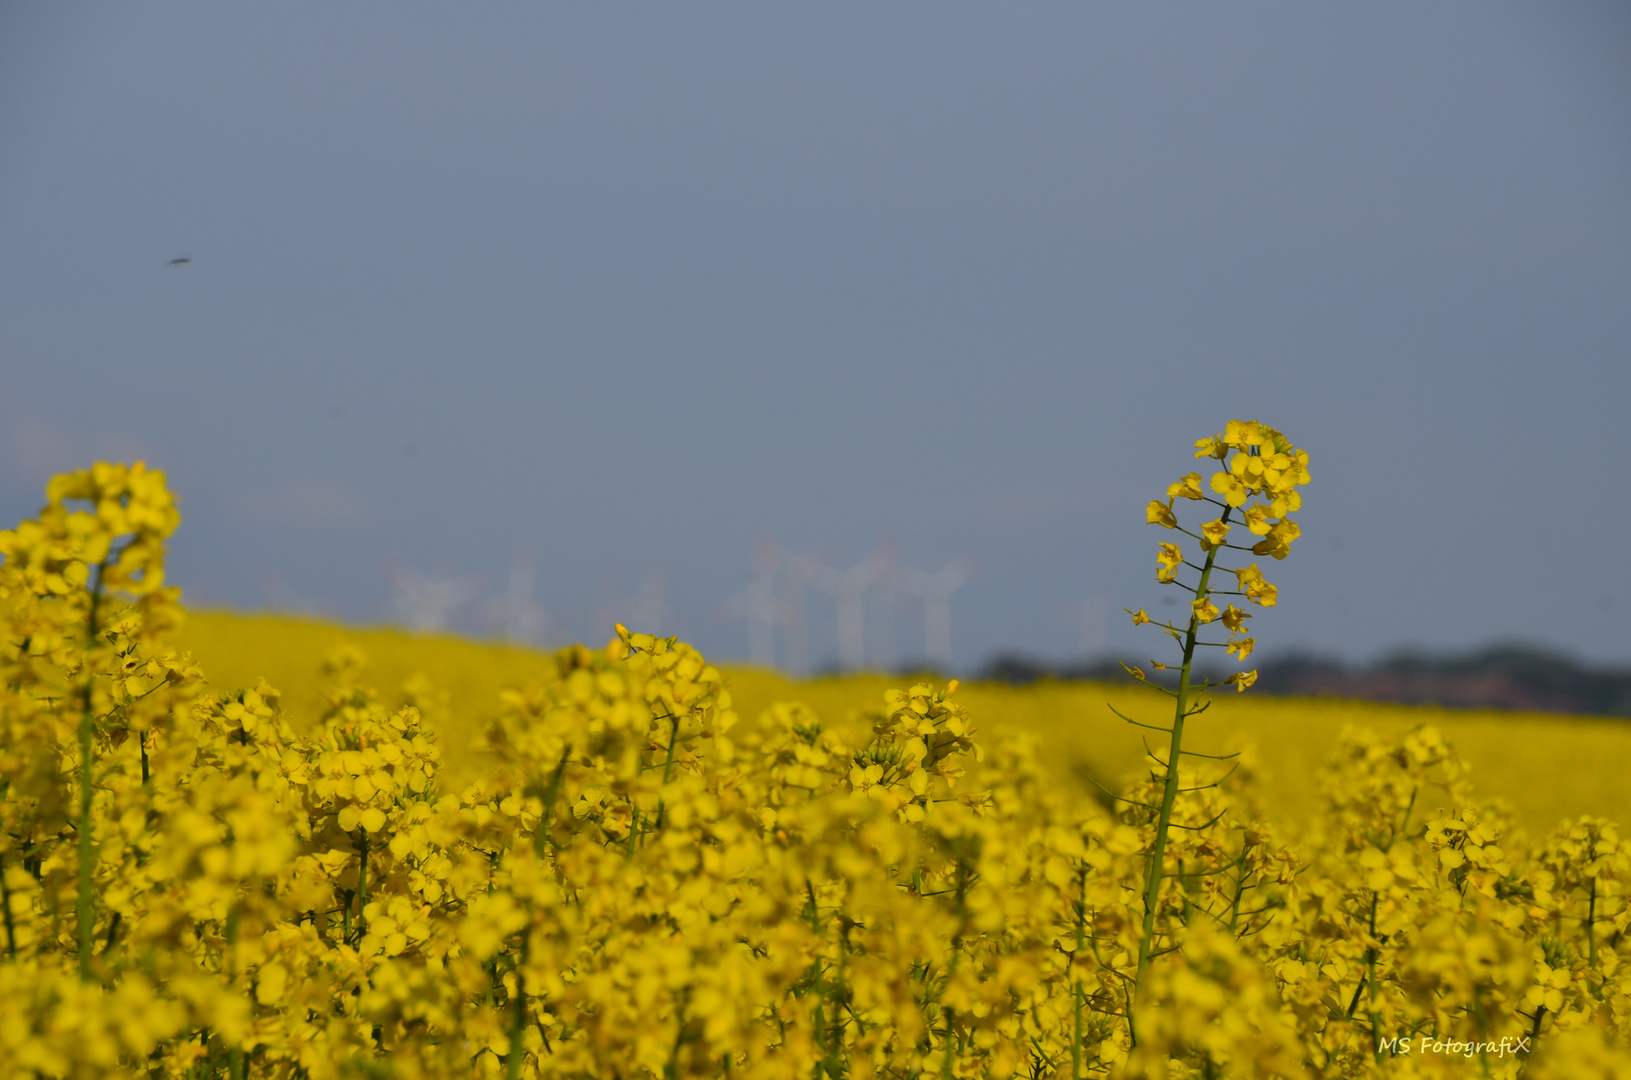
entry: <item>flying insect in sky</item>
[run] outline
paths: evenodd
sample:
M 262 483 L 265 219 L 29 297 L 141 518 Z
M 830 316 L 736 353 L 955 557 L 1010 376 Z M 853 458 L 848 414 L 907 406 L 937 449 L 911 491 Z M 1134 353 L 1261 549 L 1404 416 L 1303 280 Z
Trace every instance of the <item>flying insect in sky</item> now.
M 178 267 L 190 263 L 192 260 L 190 256 L 185 256 L 176 258 L 170 260 L 168 264 L 171 267 Z

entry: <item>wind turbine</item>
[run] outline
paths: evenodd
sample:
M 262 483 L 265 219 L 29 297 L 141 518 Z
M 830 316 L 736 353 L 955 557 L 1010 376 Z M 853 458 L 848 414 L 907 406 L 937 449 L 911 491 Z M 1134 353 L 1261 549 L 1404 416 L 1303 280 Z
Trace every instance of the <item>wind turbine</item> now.
M 812 577 L 811 586 L 833 595 L 836 607 L 839 662 L 841 669 L 851 671 L 860 669 L 865 664 L 865 599 L 868 592 L 888 575 L 893 561 L 893 553 L 887 544 L 881 545 L 848 570 L 840 572 L 826 567 Z
M 535 552 L 521 548 L 515 553 L 504 590 L 484 603 L 483 613 L 489 626 L 506 640 L 531 645 L 544 645 L 553 634 L 553 621 L 547 613 L 534 599 L 538 560 Z
M 665 605 L 666 583 L 666 571 L 659 565 L 651 565 L 646 571 L 635 597 L 599 605 L 593 614 L 597 625 L 593 632 L 610 634 L 613 624 L 621 622 L 635 632 L 661 634 L 663 630 L 669 629 L 673 614 Z
M 673 614 L 665 607 L 666 583 L 666 570 L 660 565 L 651 565 L 647 570 L 631 607 L 626 625 L 639 628 L 639 632 L 659 633 L 670 628 L 669 623 Z
M 755 666 L 772 667 L 775 661 L 774 634 L 779 612 L 777 592 L 778 572 L 783 562 L 783 554 L 778 546 L 769 540 L 756 544 L 754 561 L 746 589 L 723 602 L 716 611 L 716 616 L 730 622 L 746 621 L 748 633 L 748 659 Z
M 400 561 L 387 569 L 392 592 L 391 602 L 400 620 L 410 629 L 424 634 L 445 629 L 454 613 L 479 595 L 479 585 L 471 578 L 431 578 L 409 564 Z
M 901 567 L 896 574 L 897 587 L 902 591 L 917 598 L 923 606 L 925 630 L 925 659 L 943 670 L 949 669 L 952 661 L 950 598 L 971 576 L 974 568 L 973 560 L 965 557 L 953 561 L 932 575 L 909 567 Z
M 896 599 L 900 592 L 897 582 L 898 543 L 890 538 L 879 545 L 877 552 L 883 561 L 883 567 L 876 585 L 870 611 L 872 632 L 870 646 L 870 660 L 875 670 L 892 672 L 898 664 L 896 626 Z
M 1104 590 L 1096 590 L 1085 599 L 1068 605 L 1069 620 L 1080 631 L 1082 655 L 1090 661 L 1102 654 L 1108 646 L 1109 632 L 1107 621 L 1109 602 Z
M 784 670 L 794 673 L 806 673 L 809 669 L 809 632 L 804 592 L 827 566 L 821 555 L 783 555 L 780 564 L 778 578 L 779 584 L 776 608 L 776 622 L 782 632 L 783 651 L 782 660 Z
M 281 573 L 274 569 L 268 568 L 262 570 L 258 576 L 268 604 L 273 610 L 300 615 L 333 615 L 332 606 L 321 601 L 305 597 L 298 593 Z

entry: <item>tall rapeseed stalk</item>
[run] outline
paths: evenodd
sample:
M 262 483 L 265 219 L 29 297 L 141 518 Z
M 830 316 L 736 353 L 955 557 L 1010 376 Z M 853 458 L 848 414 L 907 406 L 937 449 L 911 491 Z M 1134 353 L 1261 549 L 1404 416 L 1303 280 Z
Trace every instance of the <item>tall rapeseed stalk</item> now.
M 48 732 L 59 700 L 70 699 L 76 704 L 72 745 L 77 793 L 72 819 L 76 864 L 75 933 L 77 969 L 82 980 L 91 980 L 97 905 L 94 887 L 97 865 L 95 808 L 99 744 L 135 733 L 142 742 L 142 768 L 146 779 L 145 728 L 133 722 L 132 706 L 169 682 L 173 668 L 151 654 L 151 638 L 168 627 L 176 593 L 164 589 L 164 543 L 181 519 L 162 472 L 134 465 L 99 463 L 89 469 L 53 477 L 47 488 L 47 504 L 38 519 L 0 533 L 0 555 L 6 563 L 0 593 L 9 601 L 8 620 L 16 655 L 8 660 L 6 678 L 45 719 Z
M 1196 539 L 1204 560 L 1198 565 L 1186 558 L 1178 543 L 1160 543 L 1156 580 L 1164 585 L 1175 585 L 1191 594 L 1188 623 L 1156 622 L 1141 609 L 1131 613 L 1135 625 L 1154 624 L 1182 648 L 1176 689 L 1150 684 L 1142 668 L 1129 668 L 1135 677 L 1174 699 L 1173 721 L 1165 730 L 1169 736 L 1166 758 L 1157 760 L 1164 770 L 1161 801 L 1158 807 L 1154 837 L 1149 851 L 1143 891 L 1143 912 L 1136 980 L 1141 980 L 1152 958 L 1168 834 L 1177 796 L 1181 793 L 1179 763 L 1182 755 L 1209 757 L 1182 749 L 1185 721 L 1208 707 L 1195 701 L 1215 683 L 1193 681 L 1196 648 L 1216 646 L 1243 663 L 1256 643 L 1247 633 L 1248 612 L 1228 602 L 1220 613 L 1213 596 L 1240 596 L 1257 606 L 1270 607 L 1277 602 L 1277 589 L 1264 579 L 1256 563 L 1235 570 L 1218 565 L 1219 552 L 1230 550 L 1283 559 L 1301 530 L 1288 517 L 1302 505 L 1297 486 L 1310 482 L 1307 453 L 1294 447 L 1280 432 L 1254 421 L 1230 421 L 1223 433 L 1197 441 L 1195 457 L 1217 460 L 1226 467 L 1209 478 L 1210 495 L 1203 490 L 1201 476 L 1193 471 L 1168 487 L 1166 501 L 1154 500 L 1146 507 L 1147 521 Z M 1194 531 L 1179 524 L 1173 506 L 1178 498 L 1219 507 L 1221 514 Z M 1259 540 L 1247 547 L 1227 540 L 1235 524 L 1243 524 Z M 1255 668 L 1228 676 L 1226 682 L 1242 692 L 1256 681 Z M 1219 590 L 1212 585 L 1214 569 L 1234 574 L 1236 590 Z M 1202 629 L 1219 621 L 1230 635 L 1223 641 L 1202 640 Z M 1179 579 L 1183 568 L 1199 575 L 1192 584 Z M 1165 671 L 1173 666 L 1151 660 L 1152 666 Z

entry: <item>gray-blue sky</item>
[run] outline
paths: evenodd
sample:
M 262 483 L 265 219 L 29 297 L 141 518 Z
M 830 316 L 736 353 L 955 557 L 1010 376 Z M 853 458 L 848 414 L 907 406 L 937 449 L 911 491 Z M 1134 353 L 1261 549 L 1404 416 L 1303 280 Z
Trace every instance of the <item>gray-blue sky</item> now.
M 186 502 L 172 571 L 198 600 L 253 608 L 295 594 L 353 618 L 383 618 L 390 560 L 501 584 L 518 547 L 541 555 L 537 598 L 573 636 L 596 636 L 604 600 L 633 593 L 649 565 L 667 568 L 671 625 L 721 657 L 745 652 L 744 626 L 718 622 L 717 604 L 741 588 L 760 539 L 851 565 L 885 537 L 925 571 L 966 553 L 979 565 L 952 605 L 959 664 L 1007 647 L 1064 658 L 1083 647 L 1066 607 L 1090 600 L 1109 613 L 1107 644 L 1137 648 L 1119 606 L 1160 606 L 1143 503 L 1191 465 L 1186 445 L 1233 416 L 1271 421 L 1312 453 L 1314 476 L 1294 557 L 1273 569 L 1284 603 L 1259 623 L 1264 649 L 1302 647 L 1361 658 L 1406 642 L 1447 649 L 1518 636 L 1605 661 L 1629 661 L 1626 470 L 1631 371 L 1631 22 L 1620 5 L 1190 5 L 9 5 L 0 16 L 0 510 L 11 520 L 35 509 L 45 476 L 99 456 L 140 454 L 168 470 Z M 831 654 L 830 604 L 811 596 L 815 653 Z M 903 611 L 899 651 L 917 652 L 922 629 Z

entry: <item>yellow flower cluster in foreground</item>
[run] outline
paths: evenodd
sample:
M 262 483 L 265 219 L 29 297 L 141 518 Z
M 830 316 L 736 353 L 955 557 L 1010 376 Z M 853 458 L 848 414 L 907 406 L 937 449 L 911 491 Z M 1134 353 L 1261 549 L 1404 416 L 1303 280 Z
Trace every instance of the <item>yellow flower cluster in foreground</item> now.
M 1623 886 L 1631 861 L 1612 824 L 1589 818 L 1568 822 L 1535 845 L 1507 848 L 1503 814 L 1472 797 L 1459 759 L 1434 730 L 1343 739 L 1322 782 L 1326 805 L 1291 841 L 1263 817 L 1249 775 L 1208 787 L 1220 769 L 1183 770 L 1164 853 L 1158 953 L 1130 996 L 1143 935 L 1143 890 L 1161 785 L 1134 783 L 1115 813 L 1042 772 L 1026 740 L 983 735 L 953 685 L 912 685 L 840 719 L 788 702 L 739 718 L 727 679 L 686 644 L 622 631 L 605 649 L 562 649 L 485 711 L 486 770 L 470 784 L 447 784 L 435 722 L 450 720 L 444 698 L 422 679 L 389 705 L 365 685 L 355 650 L 332 652 L 317 714 L 294 716 L 269 684 L 223 692 L 173 643 L 183 612 L 162 580 L 162 542 L 178 520 L 160 473 L 101 465 L 53 483 L 42 517 L 0 535 L 0 814 L 0 1075 L 52 1077 L 491 1077 L 1592 1076 L 1631 1075 Z

